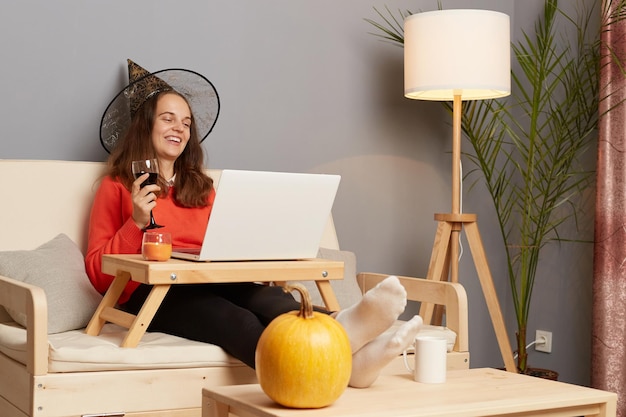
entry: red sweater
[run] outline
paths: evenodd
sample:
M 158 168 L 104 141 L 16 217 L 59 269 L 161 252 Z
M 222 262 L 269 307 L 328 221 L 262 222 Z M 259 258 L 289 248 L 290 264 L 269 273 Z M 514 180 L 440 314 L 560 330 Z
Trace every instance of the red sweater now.
M 106 176 L 102 182 L 96 194 L 92 208 L 89 224 L 89 236 L 87 253 L 85 259 L 86 271 L 91 282 L 98 292 L 104 294 L 113 280 L 113 276 L 101 273 L 101 262 L 103 254 L 136 254 L 141 253 L 141 245 L 143 233 L 136 225 L 132 219 L 132 202 L 130 192 L 120 183 Z M 166 226 L 158 230 L 171 233 L 173 246 L 201 246 L 215 196 L 215 190 L 210 193 L 208 206 L 201 208 L 185 208 L 175 205 L 172 195 L 173 190 L 170 189 L 167 197 L 157 199 L 157 206 L 152 210 L 157 223 Z M 126 302 L 139 283 L 129 281 L 119 300 L 120 304 Z

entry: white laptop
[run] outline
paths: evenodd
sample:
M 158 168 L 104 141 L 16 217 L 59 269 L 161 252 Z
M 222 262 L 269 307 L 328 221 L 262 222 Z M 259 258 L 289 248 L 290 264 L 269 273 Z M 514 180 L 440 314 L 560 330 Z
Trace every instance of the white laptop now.
M 199 261 L 291 260 L 316 257 L 322 236 L 329 218 L 340 180 L 340 175 L 234 170 L 223 170 L 217 186 L 216 196 L 201 249 L 174 248 L 171 257 Z

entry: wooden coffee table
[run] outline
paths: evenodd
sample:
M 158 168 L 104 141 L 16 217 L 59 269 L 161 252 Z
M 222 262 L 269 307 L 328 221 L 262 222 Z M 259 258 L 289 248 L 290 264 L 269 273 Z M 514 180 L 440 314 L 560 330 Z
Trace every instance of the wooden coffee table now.
M 379 417 L 383 416 L 406 417 L 456 417 L 499 416 L 504 415 L 527 416 L 587 416 L 610 417 L 616 416 L 617 395 L 610 392 L 487 368 L 449 371 L 445 384 L 422 384 L 414 382 L 409 374 L 383 375 L 370 387 L 365 389 L 348 388 L 338 400 L 329 407 L 311 410 L 289 409 L 276 404 L 265 395 L 258 384 L 216 387 L 203 390 L 202 417 L 228 417 L 230 413 L 242 417 L 289 417 L 296 416 L 319 417 Z

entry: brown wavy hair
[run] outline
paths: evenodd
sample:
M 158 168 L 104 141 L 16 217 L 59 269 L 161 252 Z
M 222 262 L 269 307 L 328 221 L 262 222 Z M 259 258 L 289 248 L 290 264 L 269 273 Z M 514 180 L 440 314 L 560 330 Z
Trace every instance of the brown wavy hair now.
M 156 158 L 156 153 L 153 146 L 151 137 L 155 119 L 156 106 L 160 97 L 166 94 L 174 94 L 183 98 L 190 108 L 188 101 L 184 96 L 173 90 L 156 93 L 144 102 L 132 119 L 129 129 L 113 150 L 108 160 L 108 175 L 122 183 L 129 191 L 135 179 L 131 167 L 131 161 L 138 160 Z M 174 163 L 175 180 L 174 185 L 174 202 L 183 207 L 205 207 L 208 203 L 208 197 L 213 185 L 213 181 L 204 171 L 204 152 L 200 142 L 195 124 L 193 112 L 191 112 L 191 121 L 190 138 L 184 150 Z M 159 197 L 166 197 L 168 186 L 166 180 L 159 176 L 158 185 L 162 188 Z

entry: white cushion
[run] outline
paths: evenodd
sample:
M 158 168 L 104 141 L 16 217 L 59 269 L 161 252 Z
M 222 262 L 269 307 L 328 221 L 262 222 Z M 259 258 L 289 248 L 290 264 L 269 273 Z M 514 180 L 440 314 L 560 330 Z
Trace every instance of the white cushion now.
M 26 347 L 26 330 L 14 322 L 8 322 L 6 323 L 0 323 L 0 352 L 21 363 L 25 364 L 27 356 Z
M 89 281 L 85 271 L 83 256 L 76 244 L 64 234 L 61 234 L 33 250 L 0 251 L 0 274 L 16 280 L 37 286 L 43 289 L 46 295 L 48 307 L 48 333 L 58 333 L 85 327 L 96 309 L 102 297 L 93 287 Z M 25 327 L 26 321 L 25 315 L 8 310 L 9 315 L 18 323 Z
M 244 366 L 244 364 L 226 353 L 223 349 L 215 345 L 187 340 L 183 338 L 156 332 L 149 332 L 144 335 L 136 348 L 121 348 L 120 345 L 126 334 L 126 329 L 111 323 L 104 325 L 102 333 L 96 337 L 88 335 L 82 329 L 49 335 L 49 372 L 75 372 L 113 370 L 193 368 L 202 367 Z M 26 361 L 26 331 L 14 323 L 0 323 L 0 352 L 22 363 Z

